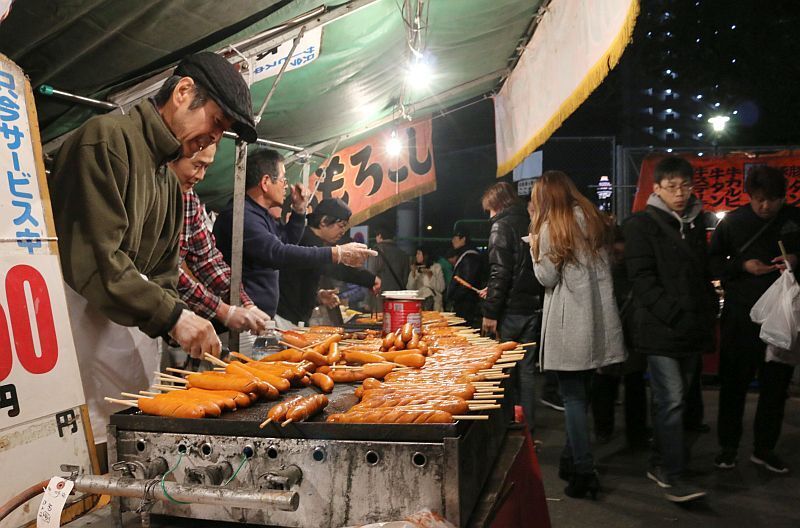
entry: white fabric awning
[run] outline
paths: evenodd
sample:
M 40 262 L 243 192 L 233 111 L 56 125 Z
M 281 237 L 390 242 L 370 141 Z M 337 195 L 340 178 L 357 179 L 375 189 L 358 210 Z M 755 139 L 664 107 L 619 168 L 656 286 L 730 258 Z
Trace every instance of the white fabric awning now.
M 501 176 L 509 172 L 547 139 L 602 81 L 618 61 L 631 37 L 639 8 L 638 0 L 552 0 L 514 70 L 495 99 L 496 146 L 498 166 L 497 175 Z

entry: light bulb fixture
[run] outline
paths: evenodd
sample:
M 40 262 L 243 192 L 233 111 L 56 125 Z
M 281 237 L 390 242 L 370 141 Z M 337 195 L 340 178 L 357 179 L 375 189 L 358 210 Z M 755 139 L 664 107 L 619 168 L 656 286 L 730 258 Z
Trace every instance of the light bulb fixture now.
M 412 89 L 425 88 L 429 85 L 431 78 L 432 71 L 429 62 L 423 57 L 414 57 L 408 67 L 406 76 L 406 80 L 408 84 Z
M 730 117 L 726 116 L 715 116 L 708 119 L 708 121 L 712 126 L 713 130 L 716 132 L 721 132 L 725 130 L 726 124 L 730 121 Z
M 425 228 L 429 231 L 430 231 L 434 228 L 433 227 L 432 225 L 427 225 L 427 228 Z
M 390 156 L 395 157 L 399 155 L 402 149 L 402 144 L 399 138 L 398 138 L 396 130 L 393 130 L 390 137 L 387 141 L 385 147 L 386 151 Z

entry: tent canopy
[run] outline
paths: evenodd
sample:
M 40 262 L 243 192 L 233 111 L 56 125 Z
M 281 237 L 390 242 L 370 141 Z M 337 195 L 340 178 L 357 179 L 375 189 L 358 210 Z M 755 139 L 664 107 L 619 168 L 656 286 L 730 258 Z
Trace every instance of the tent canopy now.
M 418 1 L 386 0 L 330 0 L 323 3 L 319 0 L 274 0 L 219 2 L 210 0 L 136 1 L 75 0 L 68 2 L 48 0 L 27 0 L 16 3 L 8 19 L 0 27 L 0 50 L 25 69 L 35 87 L 44 84 L 80 95 L 113 100 L 123 91 L 175 65 L 184 55 L 205 49 L 232 52 L 230 45 L 247 47 L 246 40 L 273 29 L 316 9 L 321 9 L 300 25 L 309 27 L 305 37 L 312 35 L 314 23 L 328 15 L 331 21 L 321 26 L 321 41 L 313 60 L 295 69 L 287 69 L 258 125 L 259 137 L 302 147 L 328 142 L 321 150 L 327 154 L 340 136 L 340 148 L 356 142 L 363 133 L 401 118 L 403 108 L 414 119 L 495 90 L 507 75 L 520 46 L 526 43 L 542 0 L 440 0 L 424 2 L 419 11 L 422 46 L 433 68 L 427 88 L 412 87 L 405 82 L 405 68 L 414 55 L 408 42 Z M 79 126 L 94 111 L 41 95 L 37 101 L 44 141 L 51 140 Z M 221 143 L 215 165 L 197 191 L 213 206 L 223 205 L 232 195 L 233 141 L 225 139 Z M 271 75 L 252 84 L 253 104 L 257 112 L 277 77 Z M 323 160 L 311 157 L 312 169 Z

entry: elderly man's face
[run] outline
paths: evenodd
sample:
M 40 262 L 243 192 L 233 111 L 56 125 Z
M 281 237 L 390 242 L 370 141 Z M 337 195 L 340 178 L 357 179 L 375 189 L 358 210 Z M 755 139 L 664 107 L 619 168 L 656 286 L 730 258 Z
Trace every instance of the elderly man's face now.
M 216 150 L 216 144 L 211 144 L 191 158 L 182 157 L 177 161 L 170 163 L 170 167 L 176 175 L 181 186 L 182 192 L 188 192 L 198 183 L 203 180 L 209 165 L 213 163 Z
M 173 93 L 172 102 L 175 108 L 168 125 L 182 146 L 182 155 L 188 158 L 212 144 L 218 143 L 222 136 L 223 132 L 231 128 L 233 124 L 233 120 L 224 114 L 221 108 L 210 97 L 202 106 L 193 109 L 189 108 L 195 97 L 195 87 L 194 82 L 191 78 L 185 77 L 178 82 Z

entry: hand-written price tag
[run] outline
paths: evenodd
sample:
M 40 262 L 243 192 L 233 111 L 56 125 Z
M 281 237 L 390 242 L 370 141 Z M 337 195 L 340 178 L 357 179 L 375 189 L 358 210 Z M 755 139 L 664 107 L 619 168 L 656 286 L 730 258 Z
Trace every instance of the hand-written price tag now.
M 67 480 L 60 477 L 54 476 L 50 481 L 44 493 L 37 515 L 37 528 L 42 528 L 59 527 L 60 523 L 61 513 L 66 503 L 68 497 L 74 485 L 73 481 Z

